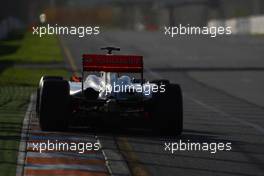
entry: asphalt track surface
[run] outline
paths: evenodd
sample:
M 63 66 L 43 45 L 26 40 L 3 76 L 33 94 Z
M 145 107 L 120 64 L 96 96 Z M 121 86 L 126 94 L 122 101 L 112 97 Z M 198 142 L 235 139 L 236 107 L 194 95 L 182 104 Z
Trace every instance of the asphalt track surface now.
M 120 46 L 122 54 L 136 54 L 144 56 L 145 70 L 145 78 L 150 79 L 157 79 L 164 78 L 181 85 L 184 95 L 184 130 L 182 135 L 177 137 L 163 137 L 154 135 L 150 132 L 135 129 L 129 132 L 112 132 L 103 133 L 95 131 L 83 130 L 79 133 L 75 132 L 75 136 L 80 134 L 79 141 L 83 135 L 91 136 L 90 140 L 96 139 L 100 141 L 108 170 L 102 174 L 139 175 L 147 176 L 152 175 L 160 176 L 165 175 L 169 176 L 190 175 L 224 175 L 229 176 L 234 175 L 249 176 L 264 175 L 264 103 L 263 90 L 264 62 L 263 58 L 264 44 L 264 39 L 259 37 L 239 36 L 215 38 L 191 36 L 172 38 L 166 37 L 162 32 L 158 33 L 122 31 L 113 31 L 111 32 L 102 32 L 99 36 L 82 38 L 66 37 L 61 38 L 62 47 L 68 67 L 78 72 L 81 67 L 81 55 L 85 53 L 104 53 L 98 48 L 111 45 Z M 186 142 L 213 143 L 232 143 L 232 151 L 218 151 L 214 154 L 207 151 L 176 151 L 172 155 L 171 151 L 165 150 L 165 143 L 177 142 L 181 140 Z

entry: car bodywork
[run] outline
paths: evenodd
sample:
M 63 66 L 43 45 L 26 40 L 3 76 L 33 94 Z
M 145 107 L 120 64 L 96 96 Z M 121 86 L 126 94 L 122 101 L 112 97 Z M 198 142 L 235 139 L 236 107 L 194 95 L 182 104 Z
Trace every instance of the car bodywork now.
M 91 124 L 98 124 L 100 127 L 107 123 L 103 120 L 108 120 L 118 126 L 123 126 L 130 125 L 132 121 L 138 120 L 144 124 L 150 124 L 161 125 L 163 129 L 171 128 L 169 123 L 176 123 L 173 130 L 180 134 L 182 130 L 182 101 L 181 90 L 179 85 L 170 84 L 168 80 L 163 80 L 145 81 L 143 74 L 143 57 L 132 55 L 113 55 L 111 51 L 119 49 L 107 46 L 108 54 L 87 54 L 83 55 L 82 70 L 82 77 L 74 77 L 69 81 L 64 80 L 55 76 L 41 78 L 38 90 L 37 105 L 36 109 L 37 113 L 40 118 L 40 126 L 45 130 L 54 130 L 58 129 L 60 123 L 65 125 L 59 129 L 61 129 L 69 126 L 70 119 L 86 119 Z M 140 75 L 140 78 L 134 78 L 135 74 Z M 167 120 L 163 116 L 168 116 Z

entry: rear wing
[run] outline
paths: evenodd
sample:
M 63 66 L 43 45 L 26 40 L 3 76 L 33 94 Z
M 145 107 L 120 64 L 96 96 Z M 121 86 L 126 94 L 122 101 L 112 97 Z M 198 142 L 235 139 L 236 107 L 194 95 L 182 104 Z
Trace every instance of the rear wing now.
M 119 73 L 141 73 L 141 77 L 142 83 L 143 85 L 143 56 L 129 55 L 114 55 L 110 54 L 108 55 L 88 54 L 84 54 L 83 57 L 82 64 L 83 68 L 82 75 L 82 92 L 83 90 L 83 86 L 84 72 L 93 71 L 94 71 L 114 72 Z
M 142 56 L 128 55 L 106 55 L 88 54 L 84 54 L 83 57 L 83 71 L 99 71 L 110 72 L 114 72 L 121 73 L 119 72 L 136 73 L 142 73 L 143 71 L 143 58 Z

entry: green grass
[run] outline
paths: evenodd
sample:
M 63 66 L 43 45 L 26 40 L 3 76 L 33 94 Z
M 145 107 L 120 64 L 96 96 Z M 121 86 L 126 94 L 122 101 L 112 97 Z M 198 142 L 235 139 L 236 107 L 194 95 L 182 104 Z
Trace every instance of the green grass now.
M 23 118 L 25 114 L 25 111 L 28 105 L 29 100 L 29 96 L 32 92 L 34 88 L 33 87 L 9 86 L 1 86 L 0 89 L 0 147 L 0 167 L 1 175 L 9 176 L 14 176 L 16 171 L 17 154 L 19 146 L 20 141 L 21 129 Z
M 63 69 L 40 69 L 34 68 L 30 69 L 22 68 L 16 68 L 12 67 L 3 71 L 0 75 L 0 86 L 3 85 L 11 85 L 18 86 L 16 85 L 23 86 L 37 86 L 41 76 L 45 75 L 49 75 L 62 76 L 66 78 L 70 77 L 70 73 Z
M 58 46 L 58 41 L 56 37 L 56 36 L 49 35 L 41 37 L 41 38 L 37 36 L 32 34 L 31 32 L 26 32 L 28 33 L 25 33 L 23 38 L 15 39 L 11 40 L 3 41 L 0 42 L 0 61 L 6 61 L 18 63 L 41 63 L 60 62 L 62 61 L 62 57 L 60 48 Z
M 62 62 L 62 57 L 57 38 L 54 36 L 48 36 L 40 38 L 32 35 L 29 31 L 23 35 L 16 35 L 6 40 L 0 42 L 0 117 L 0 175 L 11 176 L 15 175 L 16 172 L 17 156 L 20 140 L 21 130 L 23 120 L 29 101 L 30 95 L 36 90 L 39 80 L 42 75 L 58 75 L 68 77 L 69 73 L 63 69 L 39 68 L 35 66 L 30 66 L 31 63 L 47 63 Z M 27 64 L 23 66 L 13 66 L 13 64 L 22 64 Z

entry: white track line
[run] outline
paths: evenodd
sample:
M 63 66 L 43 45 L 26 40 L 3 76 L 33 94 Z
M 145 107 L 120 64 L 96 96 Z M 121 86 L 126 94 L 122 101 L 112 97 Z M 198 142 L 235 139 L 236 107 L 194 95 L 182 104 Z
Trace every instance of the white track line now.
M 102 136 L 96 136 L 97 139 L 101 146 L 101 149 L 104 156 L 109 173 L 113 176 L 131 176 L 128 166 L 124 158 L 120 152 L 117 148 L 117 144 L 113 143 L 114 144 L 110 146 L 114 148 L 112 149 L 107 149 L 107 145 L 103 145 L 105 144 L 102 142 L 104 140 Z M 112 141 L 116 140 L 112 138 L 111 141 Z
M 240 123 L 246 126 L 252 127 L 253 128 L 257 131 L 263 134 L 264 134 L 264 128 L 258 125 L 247 121 L 236 117 L 234 117 L 231 115 L 223 111 L 216 108 L 217 107 L 211 106 L 209 105 L 204 103 L 201 101 L 189 96 L 186 96 L 190 99 L 200 105 L 212 111 L 220 114 L 225 117 L 232 119 L 232 120 Z
M 200 105 L 214 112 L 221 114 L 221 115 L 230 119 L 246 126 L 248 126 L 255 129 L 257 131 L 263 134 L 264 134 L 264 128 L 257 124 L 249 122 L 245 120 L 235 117 L 213 106 L 211 106 L 195 98 L 185 94 L 184 93 L 185 97 L 186 97 Z M 152 71 L 151 69 L 147 68 L 145 70 L 154 77 L 159 79 L 163 79 L 163 77 L 159 74 Z
M 27 142 L 28 132 L 28 128 L 31 112 L 33 108 L 33 101 L 34 97 L 35 96 L 31 95 L 30 102 L 27 109 L 23 122 L 23 124 L 21 132 L 21 138 L 20 142 L 18 155 L 17 160 L 16 176 L 23 176 L 24 174 L 24 169 L 26 153 Z

